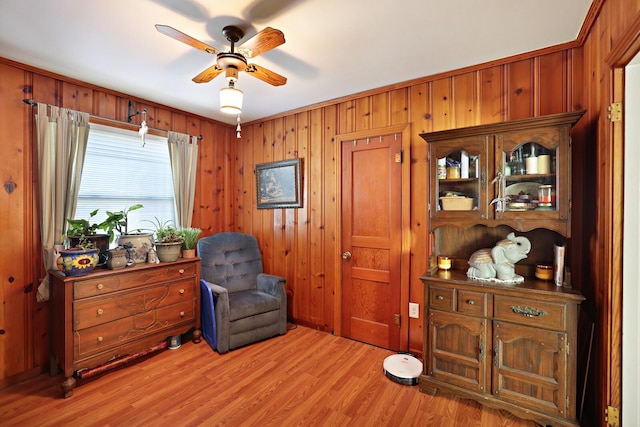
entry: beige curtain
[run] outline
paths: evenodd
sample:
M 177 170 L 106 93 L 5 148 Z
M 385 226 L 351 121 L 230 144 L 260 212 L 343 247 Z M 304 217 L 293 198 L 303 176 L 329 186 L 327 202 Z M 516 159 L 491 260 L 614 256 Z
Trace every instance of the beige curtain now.
M 177 227 L 190 227 L 192 220 L 194 204 L 195 187 L 198 152 L 197 137 L 191 137 L 186 134 L 168 131 L 168 145 L 173 178 L 175 198 L 177 211 Z
M 77 204 L 77 199 L 89 132 L 89 114 L 38 103 L 36 119 L 37 146 L 39 179 L 41 235 L 43 261 L 47 272 L 52 266 L 54 245 L 63 244 L 66 227 L 66 218 L 73 218 Z M 49 300 L 49 281 L 46 274 L 38 286 L 37 300 L 41 302 Z

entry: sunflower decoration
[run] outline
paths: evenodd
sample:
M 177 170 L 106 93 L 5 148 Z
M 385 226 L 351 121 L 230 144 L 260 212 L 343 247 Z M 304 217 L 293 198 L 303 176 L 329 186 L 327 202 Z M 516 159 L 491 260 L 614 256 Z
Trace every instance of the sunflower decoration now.
M 58 268 L 68 276 L 81 276 L 91 273 L 99 261 L 98 249 L 94 249 L 82 250 L 69 250 L 61 251 L 61 256 L 58 258 L 57 263 Z

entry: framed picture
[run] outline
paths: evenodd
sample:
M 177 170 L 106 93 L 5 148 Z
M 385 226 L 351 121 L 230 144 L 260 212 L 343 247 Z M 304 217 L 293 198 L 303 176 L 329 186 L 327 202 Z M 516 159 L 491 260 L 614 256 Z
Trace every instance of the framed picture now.
M 301 159 L 288 160 L 266 163 L 256 165 L 256 187 L 257 205 L 258 209 L 289 208 L 299 208 L 303 205 L 301 200 L 300 171 Z

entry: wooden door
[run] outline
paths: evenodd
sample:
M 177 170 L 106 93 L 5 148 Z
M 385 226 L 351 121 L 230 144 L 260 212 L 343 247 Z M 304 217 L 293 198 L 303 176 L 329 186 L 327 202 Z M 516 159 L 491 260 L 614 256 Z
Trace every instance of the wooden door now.
M 367 138 L 342 142 L 342 210 L 341 214 L 342 228 L 342 329 L 343 336 L 393 350 L 400 350 L 400 305 L 401 283 L 400 278 L 401 248 L 401 195 L 402 191 L 401 174 L 402 146 L 400 133 L 386 136 Z

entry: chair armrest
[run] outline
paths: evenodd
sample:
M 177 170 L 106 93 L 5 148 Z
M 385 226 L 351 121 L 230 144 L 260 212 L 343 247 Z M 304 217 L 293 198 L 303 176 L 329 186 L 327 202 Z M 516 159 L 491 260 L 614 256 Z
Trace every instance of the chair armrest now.
M 286 296 L 284 284 L 286 280 L 285 277 L 268 274 L 264 273 L 257 274 L 257 284 L 258 290 L 280 298 L 282 294 Z
M 216 349 L 220 354 L 228 352 L 230 343 L 229 320 L 229 312 L 230 314 L 229 303 L 228 290 L 221 286 L 214 284 L 203 279 L 211 291 L 213 296 L 215 317 L 216 321 L 216 332 L 217 338 Z

